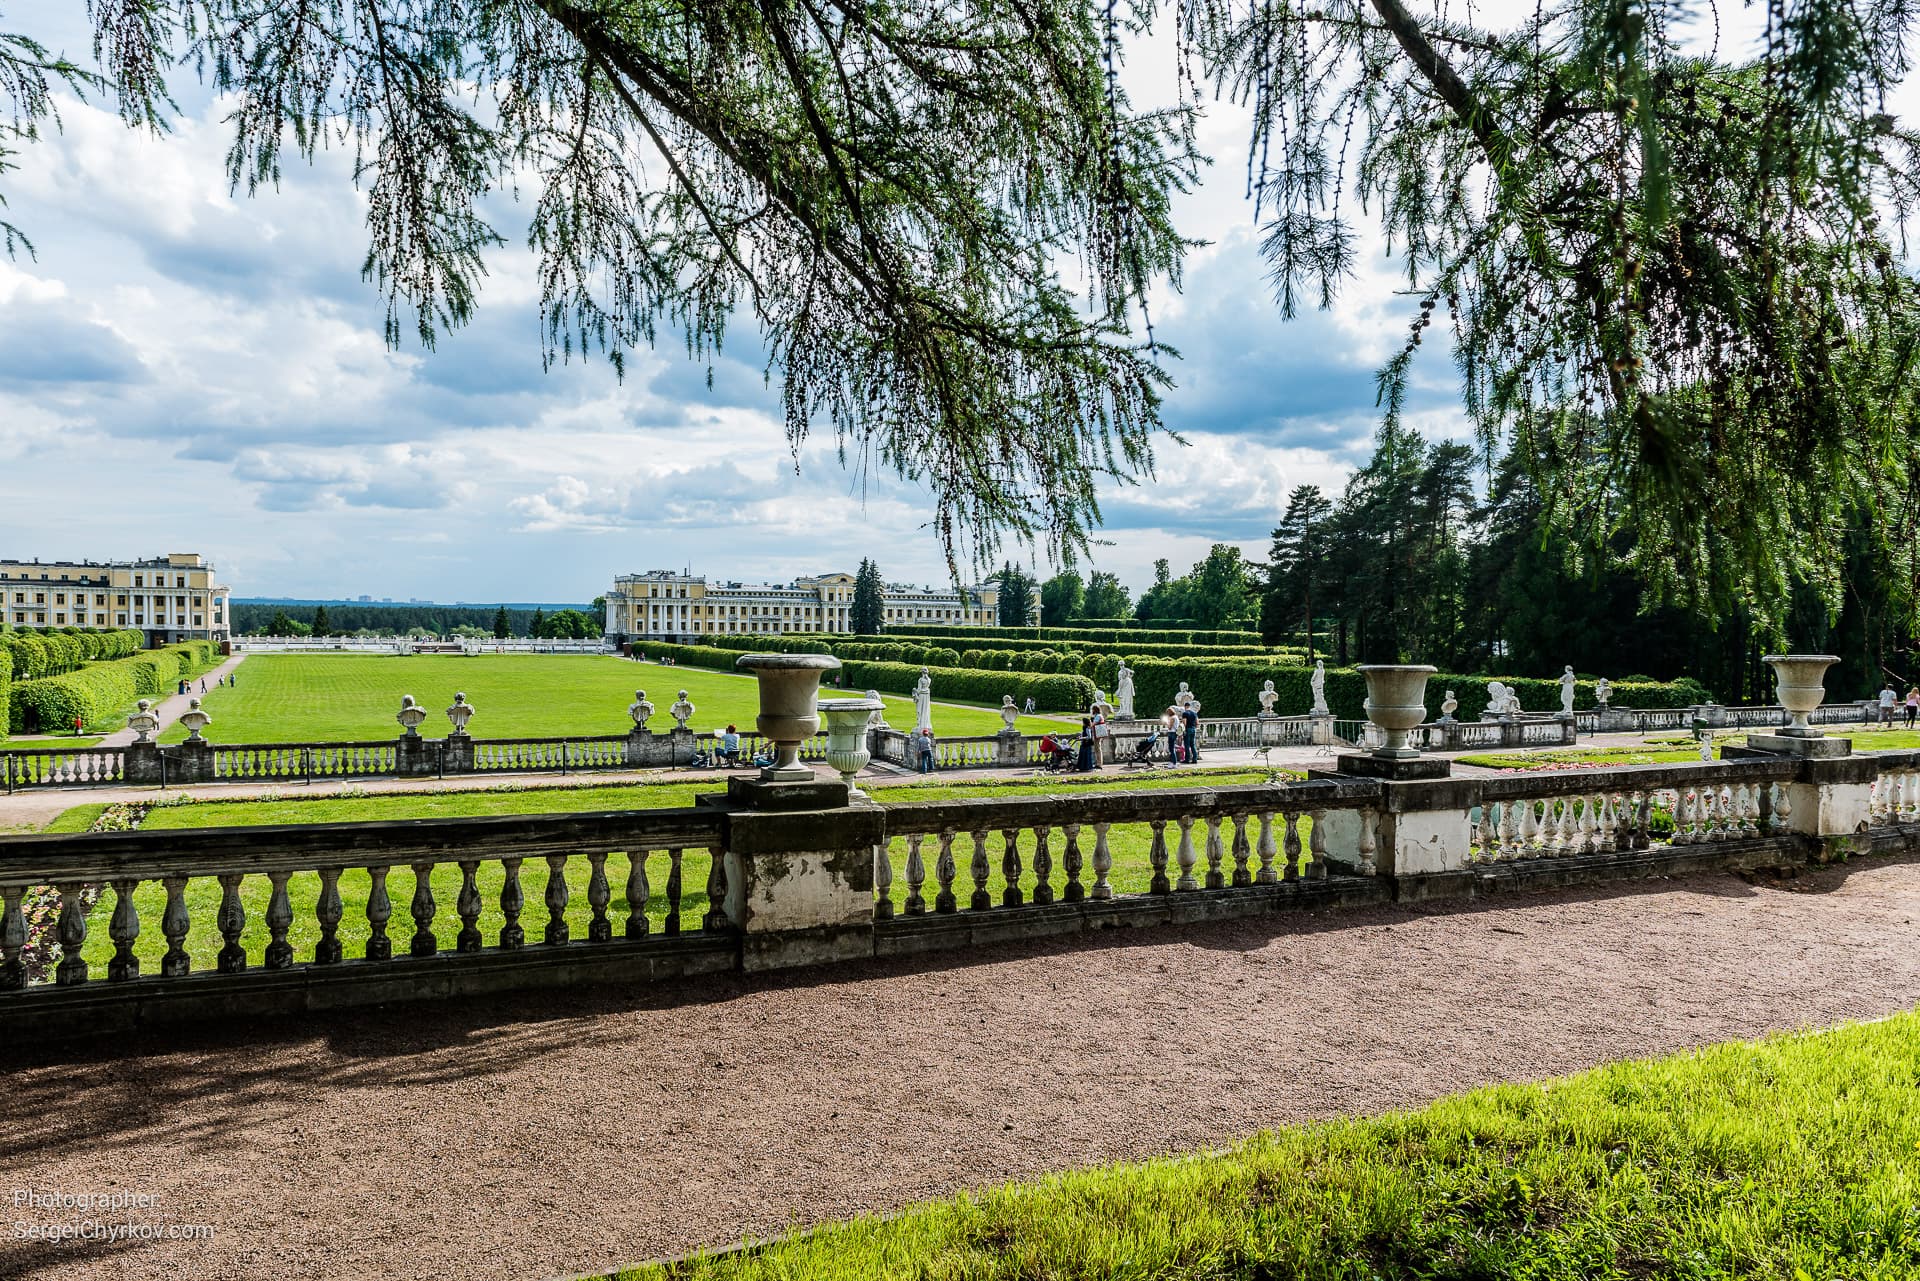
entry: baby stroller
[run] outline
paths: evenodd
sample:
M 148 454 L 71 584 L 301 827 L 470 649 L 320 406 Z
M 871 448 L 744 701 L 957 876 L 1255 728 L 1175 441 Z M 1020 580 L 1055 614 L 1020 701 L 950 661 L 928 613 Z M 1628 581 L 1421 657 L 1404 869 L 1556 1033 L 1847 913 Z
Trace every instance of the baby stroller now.
M 1044 769 L 1049 772 L 1068 772 L 1074 768 L 1077 740 L 1070 736 L 1047 734 L 1040 742 L 1041 762 Z
M 1151 767 L 1155 764 L 1155 754 L 1158 749 L 1160 735 L 1156 730 L 1137 739 L 1122 760 L 1123 765 L 1130 768 Z

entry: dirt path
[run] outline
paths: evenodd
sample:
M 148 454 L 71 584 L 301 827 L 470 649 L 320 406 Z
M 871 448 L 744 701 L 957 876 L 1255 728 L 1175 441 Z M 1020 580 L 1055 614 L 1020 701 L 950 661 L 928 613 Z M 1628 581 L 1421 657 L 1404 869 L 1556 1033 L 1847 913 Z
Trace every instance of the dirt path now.
M 1826 870 L 1784 886 L 1752 887 L 1730 876 L 1525 898 L 1464 910 L 1385 909 L 1354 915 L 1234 922 L 765 978 L 491 1001 L 483 1007 L 422 1006 L 0 1059 L 0 1188 L 75 1193 L 142 1192 L 157 1200 L 136 1219 L 213 1227 L 211 1242 L 55 1246 L 9 1239 L 0 1244 L 0 1275 L 45 1278 L 534 1278 L 631 1262 L 1058 1168 L 1226 1142 L 1267 1125 L 1410 1105 L 1484 1082 L 1530 1078 L 1737 1037 L 1887 1014 L 1920 999 L 1920 861 Z M 75 1211 L 14 1211 L 15 1221 L 70 1221 Z
M 192 699 L 201 696 L 202 688 L 213 689 L 220 680 L 232 674 L 244 660 L 244 655 L 235 655 L 190 681 L 188 694 L 170 694 L 156 700 L 152 710 L 160 719 L 159 730 L 164 730 L 188 710 Z M 133 730 L 124 727 L 103 737 L 99 745 L 103 747 L 119 747 L 132 742 L 135 736 Z

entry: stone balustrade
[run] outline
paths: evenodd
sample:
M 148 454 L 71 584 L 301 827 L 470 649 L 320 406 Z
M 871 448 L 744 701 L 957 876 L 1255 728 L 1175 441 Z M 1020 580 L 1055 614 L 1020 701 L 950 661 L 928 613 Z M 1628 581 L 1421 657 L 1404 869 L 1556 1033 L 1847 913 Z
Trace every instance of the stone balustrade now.
M 1377 777 L 1355 756 L 1302 782 L 899 803 L 849 802 L 844 783 L 804 783 L 783 803 L 778 788 L 738 788 L 683 810 L 0 838 L 0 1025 L 47 1035 L 573 983 L 785 966 L 1085 930 L 1707 870 L 1768 867 L 1920 845 L 1920 753 L 1823 757 L 1753 754 L 1714 763 L 1550 771 L 1465 779 L 1396 767 Z M 58 956 L 46 981 L 30 982 L 23 899 L 53 888 Z M 1116 850 L 1145 851 L 1129 886 L 1115 885 Z M 88 959 L 88 934 L 99 928 L 112 944 Z

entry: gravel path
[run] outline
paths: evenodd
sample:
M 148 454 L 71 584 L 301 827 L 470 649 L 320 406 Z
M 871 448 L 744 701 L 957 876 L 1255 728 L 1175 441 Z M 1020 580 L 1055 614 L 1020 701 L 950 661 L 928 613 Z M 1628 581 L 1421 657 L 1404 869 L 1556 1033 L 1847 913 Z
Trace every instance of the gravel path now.
M 1827 869 L 1780 885 L 1716 877 L 1518 898 L 1470 908 L 1403 908 L 1137 932 L 759 979 L 495 1000 L 480 1008 L 414 1007 L 0 1059 L 0 1189 L 147 1193 L 158 1202 L 135 1219 L 213 1226 L 212 1242 L 53 1246 L 9 1239 L 0 1244 L 0 1276 L 59 1278 L 535 1278 L 640 1260 L 1059 1168 L 1227 1142 L 1266 1125 L 1411 1105 L 1482 1083 L 1570 1072 L 1602 1061 L 1894 1012 L 1920 999 L 1920 860 Z M 14 1210 L 13 1221 L 58 1221 L 87 1215 Z

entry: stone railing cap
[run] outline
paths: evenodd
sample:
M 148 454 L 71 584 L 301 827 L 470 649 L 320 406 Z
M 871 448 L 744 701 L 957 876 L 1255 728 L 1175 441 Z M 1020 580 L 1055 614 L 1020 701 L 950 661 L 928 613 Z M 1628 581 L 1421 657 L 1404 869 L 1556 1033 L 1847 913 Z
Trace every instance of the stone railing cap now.
M 797 654 L 747 653 L 739 656 L 736 661 L 736 667 L 751 669 L 786 670 L 804 669 L 831 670 L 841 668 L 840 659 L 830 655 Z

